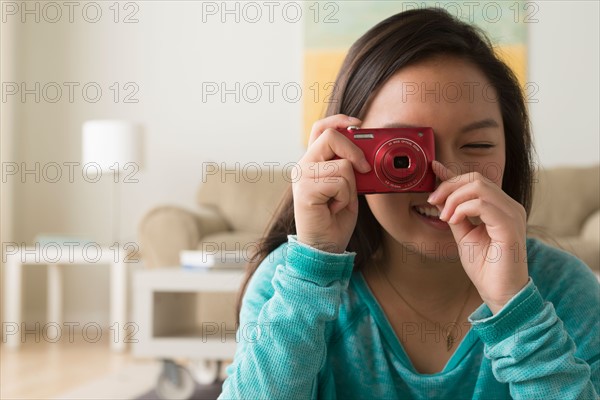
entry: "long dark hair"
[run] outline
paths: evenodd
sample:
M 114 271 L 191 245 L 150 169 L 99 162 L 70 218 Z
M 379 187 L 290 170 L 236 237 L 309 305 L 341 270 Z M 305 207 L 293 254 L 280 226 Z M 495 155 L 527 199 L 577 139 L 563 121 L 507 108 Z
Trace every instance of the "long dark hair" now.
M 355 42 L 348 52 L 336 80 L 335 89 L 325 115 L 344 114 L 362 119 L 367 110 L 369 97 L 400 69 L 439 55 L 450 55 L 459 57 L 471 62 L 482 71 L 496 91 L 504 124 L 506 148 L 506 161 L 502 185 L 504 191 L 523 206 L 528 215 L 531 207 L 533 166 L 532 161 L 532 145 L 529 119 L 523 94 L 516 77 L 509 67 L 494 54 L 493 45 L 482 30 L 461 21 L 440 9 L 417 9 L 403 12 L 390 17 L 376 25 Z M 257 252 L 247 266 L 247 274 L 239 294 L 236 309 L 238 321 L 243 297 L 249 281 L 261 262 L 274 250 L 287 240 L 287 235 L 296 233 L 291 186 L 287 191 L 268 226 Z M 379 247 L 382 238 L 381 227 L 373 215 L 364 196 L 359 196 L 358 220 L 347 250 L 356 252 L 355 268 L 360 269 L 364 267 Z

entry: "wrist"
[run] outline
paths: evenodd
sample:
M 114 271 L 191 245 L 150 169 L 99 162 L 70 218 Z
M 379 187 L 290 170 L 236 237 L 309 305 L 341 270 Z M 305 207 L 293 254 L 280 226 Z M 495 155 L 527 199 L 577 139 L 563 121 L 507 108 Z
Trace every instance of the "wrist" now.
M 520 330 L 527 326 L 534 319 L 538 318 L 545 308 L 544 301 L 533 281 L 529 279 L 528 284 L 501 309 L 497 314 L 493 315 L 487 305 L 482 305 L 470 315 L 468 319 L 476 332 L 486 346 L 495 346 L 509 337 L 513 336 L 513 340 L 521 337 Z M 515 342 L 513 341 L 510 346 L 514 346 Z
M 321 251 L 329 253 L 338 254 L 343 254 L 346 250 L 346 246 L 342 246 L 335 242 L 302 237 L 304 236 L 296 235 L 296 241 L 300 243 Z
M 339 254 L 322 251 L 306 244 L 299 242 L 296 235 L 288 235 L 288 243 L 286 251 L 286 263 L 285 270 L 290 276 L 301 277 L 301 279 L 315 283 L 320 286 L 328 286 L 334 281 L 341 280 L 347 283 L 350 278 L 354 264 L 355 253 L 344 252 L 343 254 Z
M 508 300 L 505 302 L 495 303 L 487 301 L 484 301 L 492 313 L 492 315 L 496 315 L 508 302 Z
M 508 294 L 503 295 L 501 298 L 497 298 L 493 299 L 489 298 L 484 298 L 482 295 L 482 299 L 494 316 L 512 299 L 524 289 L 527 285 L 529 281 L 529 276 L 524 281 L 517 284 L 513 290 L 508 291 Z

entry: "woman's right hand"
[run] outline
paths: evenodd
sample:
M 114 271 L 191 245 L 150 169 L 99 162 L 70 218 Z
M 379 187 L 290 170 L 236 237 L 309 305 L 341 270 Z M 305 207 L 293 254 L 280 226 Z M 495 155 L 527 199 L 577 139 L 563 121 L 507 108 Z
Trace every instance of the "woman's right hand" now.
M 344 253 L 356 224 L 358 212 L 358 201 L 354 170 L 363 173 L 369 172 L 371 168 L 361 149 L 335 129 L 345 129 L 349 126 L 362 124 L 359 119 L 339 114 L 318 121 L 313 125 L 309 141 L 308 150 L 299 162 L 301 177 L 295 177 L 292 186 L 297 237 L 300 242 L 328 252 Z

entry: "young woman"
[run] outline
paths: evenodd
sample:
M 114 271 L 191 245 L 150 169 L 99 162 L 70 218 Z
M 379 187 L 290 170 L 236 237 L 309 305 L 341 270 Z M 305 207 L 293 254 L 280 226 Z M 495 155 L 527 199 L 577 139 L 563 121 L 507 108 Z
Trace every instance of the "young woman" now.
M 261 255 L 251 267 L 241 306 L 237 351 L 221 396 L 225 399 L 356 398 L 557 398 L 597 398 L 600 387 L 600 336 L 597 313 L 600 303 L 598 282 L 587 266 L 573 256 L 526 237 L 526 222 L 531 200 L 532 165 L 529 121 L 521 90 L 513 73 L 494 53 L 483 33 L 439 10 L 423 9 L 400 13 L 376 25 L 352 46 L 337 79 L 335 99 L 324 118 L 313 125 L 308 150 L 299 162 L 301 172 L 267 232 Z M 360 148 L 336 131 L 352 125 L 368 128 L 413 126 L 434 128 L 436 159 L 431 165 L 438 179 L 434 192 L 357 195 L 354 174 L 367 173 L 371 168 Z

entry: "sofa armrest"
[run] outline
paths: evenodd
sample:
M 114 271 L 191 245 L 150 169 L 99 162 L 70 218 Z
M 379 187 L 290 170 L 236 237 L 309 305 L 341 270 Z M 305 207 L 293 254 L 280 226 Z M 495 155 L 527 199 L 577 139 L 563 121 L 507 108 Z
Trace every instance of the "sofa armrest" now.
M 142 219 L 138 231 L 142 257 L 146 266 L 151 267 L 161 267 L 179 265 L 179 254 L 181 250 L 195 249 L 203 236 L 212 233 L 228 230 L 228 226 L 224 219 L 214 210 L 209 208 L 203 208 L 196 213 L 174 206 L 160 206 L 150 210 Z
M 581 232 L 581 237 L 586 240 L 593 241 L 600 244 L 600 210 L 598 210 L 586 219 L 583 225 Z
M 219 232 L 228 231 L 232 229 L 227 222 L 225 217 L 221 215 L 218 211 L 211 207 L 205 206 L 200 206 L 196 211 L 197 219 L 199 224 L 200 240 L 205 236 Z

